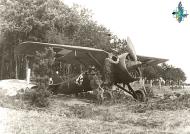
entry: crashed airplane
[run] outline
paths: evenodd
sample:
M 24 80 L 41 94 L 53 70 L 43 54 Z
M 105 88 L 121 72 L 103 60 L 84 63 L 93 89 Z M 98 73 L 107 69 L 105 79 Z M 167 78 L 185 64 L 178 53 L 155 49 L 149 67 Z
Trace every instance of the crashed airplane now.
M 99 70 L 104 77 L 105 74 L 104 72 L 105 68 L 105 64 L 109 64 L 111 72 L 107 77 L 112 76 L 111 83 L 112 84 L 132 95 L 135 99 L 143 101 L 145 96 L 146 91 L 142 90 L 135 90 L 131 87 L 130 83 L 134 82 L 139 80 L 141 76 L 141 72 L 140 68 L 145 65 L 155 65 L 167 61 L 167 59 L 158 58 L 136 55 L 133 45 L 130 39 L 131 38 L 127 38 L 127 52 L 117 56 L 100 49 L 86 47 L 67 45 L 36 42 L 27 41 L 20 44 L 15 48 L 15 55 L 23 55 L 29 57 L 36 55 L 36 51 L 43 51 L 47 47 L 52 47 L 56 54 L 56 60 L 62 62 L 70 64 L 81 64 L 85 66 L 93 65 Z M 89 83 L 83 80 L 82 84 L 70 84 L 71 81 L 62 82 L 58 82 L 54 79 L 50 87 L 60 89 L 62 94 L 70 94 L 89 91 L 93 89 Z M 29 82 L 30 76 L 30 71 L 26 71 L 28 80 Z M 125 86 L 121 86 L 121 84 L 125 85 L 129 88 L 126 89 Z M 66 87 L 65 83 L 70 83 L 66 85 L 71 85 Z M 77 78 L 73 78 L 72 80 L 76 81 Z

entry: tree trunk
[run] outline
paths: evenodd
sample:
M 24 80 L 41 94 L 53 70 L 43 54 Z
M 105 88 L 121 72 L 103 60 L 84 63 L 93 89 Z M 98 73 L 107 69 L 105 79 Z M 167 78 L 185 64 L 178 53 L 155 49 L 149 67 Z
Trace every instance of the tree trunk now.
M 10 53 L 9 58 L 9 73 L 8 71 L 9 75 L 8 73 L 10 79 L 11 78 L 15 78 L 15 59 L 14 52 L 14 48 L 10 48 L 10 52 L 9 55 Z
M 150 80 L 150 87 L 152 87 L 152 82 L 154 81 Z
M 15 60 L 16 64 L 15 62 L 15 78 L 18 79 L 18 65 L 17 67 L 18 63 L 18 57 L 16 57 Z
M 3 79 L 4 65 L 4 44 L 2 44 L 2 48 L 1 55 L 2 53 L 1 58 L 1 66 L 0 75 L 0 79 Z

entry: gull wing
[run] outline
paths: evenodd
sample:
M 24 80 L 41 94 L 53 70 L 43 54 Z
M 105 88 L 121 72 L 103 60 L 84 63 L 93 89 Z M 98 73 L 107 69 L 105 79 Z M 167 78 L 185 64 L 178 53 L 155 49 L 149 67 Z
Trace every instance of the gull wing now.
M 137 55 L 138 61 L 139 61 L 143 64 L 141 65 L 155 65 L 168 61 L 168 59 L 158 58 L 154 57 L 150 57 Z
M 99 49 L 91 48 L 87 47 L 75 46 L 70 45 L 54 44 L 49 43 L 33 42 L 27 41 L 29 42 L 24 42 L 18 45 L 14 50 L 16 55 L 21 55 L 34 56 L 36 53 L 36 51 L 42 51 L 46 48 L 48 47 L 52 47 L 56 53 L 56 60 L 64 62 L 70 64 L 79 64 L 90 65 L 94 65 L 99 68 L 102 68 L 104 64 L 104 60 L 108 57 L 109 53 L 103 50 Z

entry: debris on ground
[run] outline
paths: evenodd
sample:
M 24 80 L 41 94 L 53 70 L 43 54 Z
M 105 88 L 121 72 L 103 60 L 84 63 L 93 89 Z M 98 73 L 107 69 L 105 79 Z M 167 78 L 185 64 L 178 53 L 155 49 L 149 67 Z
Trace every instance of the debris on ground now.
M 28 84 L 26 80 L 11 79 L 7 79 L 5 80 L 0 80 L 0 95 L 3 96 L 1 95 L 6 96 L 13 96 L 17 95 L 17 93 L 22 91 L 23 90 L 28 89 L 26 88 L 30 88 L 36 85 L 32 84 Z

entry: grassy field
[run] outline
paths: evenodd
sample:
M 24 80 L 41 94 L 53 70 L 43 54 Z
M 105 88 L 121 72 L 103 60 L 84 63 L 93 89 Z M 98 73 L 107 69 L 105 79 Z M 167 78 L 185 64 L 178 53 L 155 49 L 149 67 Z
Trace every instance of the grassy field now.
M 129 97 L 124 98 L 122 101 L 112 102 L 106 102 L 102 105 L 98 105 L 89 101 L 85 99 L 78 99 L 73 97 L 61 96 L 53 96 L 50 100 L 51 102 L 49 107 L 40 109 L 34 107 L 30 107 L 25 103 L 23 103 L 19 100 L 12 98 L 5 98 L 1 97 L 0 102 L 0 134 L 69 134 L 128 134 L 166 134 L 171 133 L 177 134 L 190 133 L 190 96 L 186 90 L 180 90 L 172 91 L 167 88 L 161 90 L 164 91 L 157 90 L 156 87 L 154 92 L 156 96 L 164 96 L 162 97 L 158 97 L 150 98 L 148 102 L 144 103 L 138 102 Z M 175 92 L 184 93 L 178 97 L 172 97 Z

